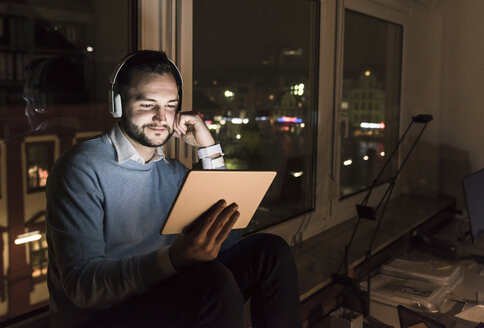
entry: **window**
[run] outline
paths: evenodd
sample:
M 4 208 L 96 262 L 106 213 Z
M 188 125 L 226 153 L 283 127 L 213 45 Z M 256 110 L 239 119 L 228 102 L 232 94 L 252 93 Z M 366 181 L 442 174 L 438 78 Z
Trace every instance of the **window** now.
M 53 141 L 48 142 L 43 142 L 27 143 L 25 148 L 26 152 L 27 172 L 26 170 L 27 184 L 27 192 L 34 192 L 44 190 L 46 185 L 48 174 L 54 162 L 54 149 L 55 145 Z
M 113 121 L 108 111 L 107 82 L 118 62 L 124 55 L 132 51 L 137 42 L 137 32 L 135 15 L 136 1 L 97 0 L 64 0 L 60 1 L 44 0 L 5 0 L 0 3 L 0 193 L 0 241 L 3 251 L 0 255 L 0 327 L 1 322 L 24 311 L 30 311 L 48 304 L 48 294 L 45 280 L 48 260 L 45 236 L 45 216 L 38 214 L 45 212 L 45 187 L 47 178 L 55 159 L 77 141 L 109 130 Z M 25 233 L 41 238 L 23 243 L 18 231 L 19 224 L 23 224 Z M 28 272 L 32 275 L 23 275 L 20 280 L 15 272 Z M 9 295 L 10 283 L 15 283 L 14 292 Z
M 30 255 L 30 260 L 32 279 L 34 283 L 44 282 L 47 278 L 48 254 L 47 242 L 45 233 L 40 233 L 40 239 L 33 241 L 29 243 Z
M 31 281 L 32 288 L 35 288 L 35 284 L 44 282 L 47 278 L 48 256 L 48 248 L 45 230 L 45 211 L 43 210 L 38 212 L 26 222 L 27 235 L 33 240 L 28 243 L 29 251 L 29 257 L 31 272 Z
M 312 209 L 314 201 L 315 143 L 316 86 L 314 72 L 316 73 L 318 16 L 319 6 L 315 1 L 277 0 L 262 1 L 252 0 L 236 2 L 197 0 L 193 4 L 193 107 L 205 115 L 204 119 L 216 138 L 222 143 L 226 155 L 225 160 L 228 169 L 261 170 L 277 170 L 277 176 L 250 225 L 248 231 L 257 230 L 280 222 Z
M 401 68 L 402 40 L 403 26 L 346 9 L 344 27 L 343 89 L 343 94 L 354 99 L 342 99 L 343 102 L 351 102 L 358 98 L 358 93 L 365 99 L 366 93 L 373 103 L 362 103 L 360 108 L 372 110 L 372 115 L 360 115 L 361 121 L 354 120 L 350 126 L 350 133 L 341 136 L 339 167 L 340 197 L 344 197 L 358 192 L 368 187 L 381 169 L 385 161 L 385 154 L 389 154 L 398 140 Z M 397 164 L 395 159 L 383 175 L 382 181 L 392 176 Z M 352 161 L 348 162 L 349 157 Z

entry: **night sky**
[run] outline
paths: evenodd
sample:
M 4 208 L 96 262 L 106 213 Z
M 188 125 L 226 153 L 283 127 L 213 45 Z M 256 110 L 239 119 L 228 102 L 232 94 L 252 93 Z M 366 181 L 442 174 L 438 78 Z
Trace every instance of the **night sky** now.
M 196 0 L 194 4 L 194 25 L 193 50 L 194 78 L 203 83 L 229 71 L 233 73 L 262 68 L 262 61 L 268 61 L 272 64 L 278 61 L 282 49 L 304 49 L 301 69 L 307 71 L 309 67 L 309 52 L 311 42 L 316 42 L 310 33 L 316 29 L 310 25 L 314 20 L 311 16 L 316 12 L 317 3 L 306 0 L 247 0 L 238 2 L 222 0 Z M 344 76 L 356 76 L 364 69 L 372 69 L 377 75 L 380 82 L 384 83 L 385 66 L 390 62 L 386 60 L 388 55 L 387 51 L 388 41 L 398 36 L 401 42 L 403 28 L 398 25 L 362 14 L 347 10 L 345 19 Z
M 399 35 L 401 46 L 402 32 L 402 27 L 398 25 L 362 14 L 347 10 L 345 17 L 345 33 L 344 56 L 344 77 L 357 76 L 364 69 L 370 69 L 376 72 L 379 81 L 384 82 L 386 67 L 387 63 L 392 61 L 387 61 L 387 49 L 390 45 L 388 40 L 396 40 Z
M 222 70 L 235 67 L 242 70 L 249 68 L 260 67 L 264 60 L 275 61 L 279 55 L 282 49 L 292 49 L 303 48 L 305 60 L 307 63 L 311 26 L 311 7 L 315 7 L 314 3 L 309 1 L 289 0 L 246 0 L 237 2 L 224 0 L 196 0 L 194 4 L 194 33 L 193 42 L 194 50 L 193 59 L 195 76 L 200 79 L 211 78 L 206 75 L 215 70 Z

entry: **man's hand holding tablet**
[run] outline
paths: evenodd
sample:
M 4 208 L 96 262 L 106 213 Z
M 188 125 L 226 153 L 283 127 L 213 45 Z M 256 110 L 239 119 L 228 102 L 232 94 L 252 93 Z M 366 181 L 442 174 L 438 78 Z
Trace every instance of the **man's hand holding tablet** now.
M 223 242 L 227 237 L 232 229 L 244 229 L 249 223 L 276 175 L 275 171 L 255 171 L 203 170 L 201 171 L 190 171 L 160 232 L 164 234 L 174 234 L 178 235 L 169 250 L 170 259 L 174 268 L 178 270 L 200 261 L 211 261 L 217 257 Z
M 233 203 L 227 206 L 225 200 L 219 200 L 206 212 L 200 217 L 183 233 L 177 236 L 169 251 L 171 261 L 174 268 L 178 271 L 197 262 L 214 260 L 218 255 L 221 246 L 223 242 L 229 234 L 240 215 L 237 204 Z

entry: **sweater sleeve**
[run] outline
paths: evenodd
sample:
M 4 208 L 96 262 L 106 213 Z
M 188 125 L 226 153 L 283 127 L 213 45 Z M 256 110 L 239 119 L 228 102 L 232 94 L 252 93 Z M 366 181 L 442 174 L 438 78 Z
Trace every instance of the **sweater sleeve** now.
M 49 246 L 49 259 L 53 273 L 58 277 L 54 281 L 60 285 L 56 287 L 62 291 L 72 303 L 81 308 L 105 308 L 118 303 L 133 295 L 145 292 L 153 285 L 169 277 L 172 273 L 167 271 L 161 263 L 160 259 L 166 256 L 167 249 L 156 250 L 149 253 L 123 257 L 118 259 L 109 258 L 105 255 L 103 194 L 95 173 L 87 169 L 64 164 L 51 172 L 47 187 L 47 230 Z

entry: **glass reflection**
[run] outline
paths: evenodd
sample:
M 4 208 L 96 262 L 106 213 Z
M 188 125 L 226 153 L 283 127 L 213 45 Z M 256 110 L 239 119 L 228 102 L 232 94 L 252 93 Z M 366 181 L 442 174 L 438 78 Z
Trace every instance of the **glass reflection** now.
M 316 2 L 288 0 L 257 1 L 253 0 L 234 3 L 221 0 L 214 1 L 201 0 L 194 1 L 193 106 L 197 111 L 205 114 L 204 118 L 207 125 L 223 146 L 226 164 L 229 169 L 254 170 L 275 170 L 278 174 L 250 225 L 248 230 L 256 230 L 282 221 L 313 208 L 314 188 L 313 184 L 314 168 L 314 138 L 316 103 L 314 92 L 315 86 L 316 39 L 318 6 Z
M 345 16 L 343 83 L 342 102 L 340 110 L 341 131 L 340 156 L 340 197 L 348 196 L 365 189 L 372 183 L 385 163 L 385 153 L 392 150 L 398 139 L 401 66 L 401 55 L 402 27 L 391 23 L 346 9 Z M 397 163 L 395 158 L 382 176 L 381 181 L 392 176 Z
M 45 232 L 45 186 L 51 168 L 56 158 L 75 143 L 89 138 L 109 129 L 113 121 L 108 111 L 107 94 L 109 76 L 119 59 L 131 50 L 129 46 L 131 24 L 126 22 L 131 1 L 99 0 L 84 1 L 74 0 L 53 1 L 49 0 L 23 1 L 9 0 L 0 2 L 0 322 L 46 305 L 48 301 L 46 277 L 48 259 Z

